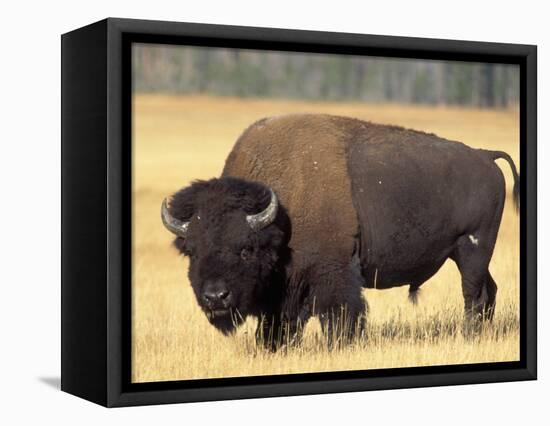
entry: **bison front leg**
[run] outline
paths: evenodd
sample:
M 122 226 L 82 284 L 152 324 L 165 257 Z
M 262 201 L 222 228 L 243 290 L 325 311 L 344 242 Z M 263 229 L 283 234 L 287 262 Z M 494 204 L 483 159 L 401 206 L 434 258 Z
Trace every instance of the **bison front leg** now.
M 278 315 L 264 315 L 259 321 L 256 331 L 256 339 L 258 344 L 271 351 L 276 351 L 282 348 L 299 344 L 301 341 L 303 329 L 305 321 L 300 315 L 298 318 L 291 319 L 284 317 L 282 318 Z
M 365 326 L 366 322 L 363 310 L 350 310 L 348 305 L 340 305 L 332 308 L 324 312 L 319 315 L 322 329 L 326 337 L 329 350 L 350 344 L 356 338 L 362 336 L 365 330 Z
M 277 338 L 281 331 L 281 322 L 277 315 L 272 314 L 270 315 L 263 315 L 258 319 L 258 323 L 256 331 L 256 341 L 258 345 L 272 351 L 276 351 L 278 349 Z
M 364 334 L 366 319 L 366 304 L 361 294 L 362 282 L 351 274 L 344 273 L 333 276 L 332 282 L 325 282 L 323 286 L 316 291 L 315 303 L 316 303 L 315 311 L 318 313 L 322 328 L 327 340 L 329 349 L 344 345 L 351 343 L 354 338 L 360 337 Z

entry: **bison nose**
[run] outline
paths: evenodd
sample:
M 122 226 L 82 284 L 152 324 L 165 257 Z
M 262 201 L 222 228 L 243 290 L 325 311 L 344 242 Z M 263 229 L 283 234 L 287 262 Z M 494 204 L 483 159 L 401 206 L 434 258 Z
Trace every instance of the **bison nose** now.
M 221 300 L 222 300 L 226 299 L 229 295 L 229 291 L 227 290 L 222 290 L 217 293 L 217 297 Z
M 203 298 L 209 307 L 214 308 L 221 306 L 225 306 L 229 302 L 230 296 L 230 291 L 219 283 L 215 284 L 210 284 L 206 286 L 203 292 Z
M 205 300 L 209 302 L 222 301 L 228 297 L 229 295 L 229 291 L 227 290 L 220 290 L 218 291 L 206 291 L 204 292 L 204 296 Z

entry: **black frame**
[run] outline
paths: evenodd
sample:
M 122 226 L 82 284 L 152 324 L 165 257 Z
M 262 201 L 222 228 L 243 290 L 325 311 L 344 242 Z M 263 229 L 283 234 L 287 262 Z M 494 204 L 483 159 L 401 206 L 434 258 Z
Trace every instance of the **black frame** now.
M 258 28 L 109 18 L 63 35 L 62 40 L 62 375 L 62 390 L 106 406 L 121 406 L 338 392 L 524 380 L 536 379 L 536 210 L 537 46 L 524 45 Z M 424 59 L 456 60 L 518 64 L 520 68 L 520 167 L 521 171 L 520 244 L 520 361 L 512 362 L 283 375 L 144 383 L 130 383 L 131 305 L 131 46 L 134 42 L 349 54 Z

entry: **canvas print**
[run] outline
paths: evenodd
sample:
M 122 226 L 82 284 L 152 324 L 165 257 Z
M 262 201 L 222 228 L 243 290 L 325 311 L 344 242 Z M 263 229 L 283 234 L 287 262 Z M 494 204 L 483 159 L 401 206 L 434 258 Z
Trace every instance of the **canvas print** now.
M 519 361 L 519 151 L 519 67 L 515 65 L 135 43 L 132 47 L 132 273 L 131 376 L 134 383 L 268 375 Z

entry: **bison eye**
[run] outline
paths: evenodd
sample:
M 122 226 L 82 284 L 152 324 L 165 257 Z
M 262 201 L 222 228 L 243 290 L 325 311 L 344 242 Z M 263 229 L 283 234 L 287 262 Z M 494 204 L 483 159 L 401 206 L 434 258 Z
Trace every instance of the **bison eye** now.
M 242 260 L 247 261 L 250 257 L 252 253 L 251 249 L 247 248 L 243 248 L 241 251 L 240 256 Z

